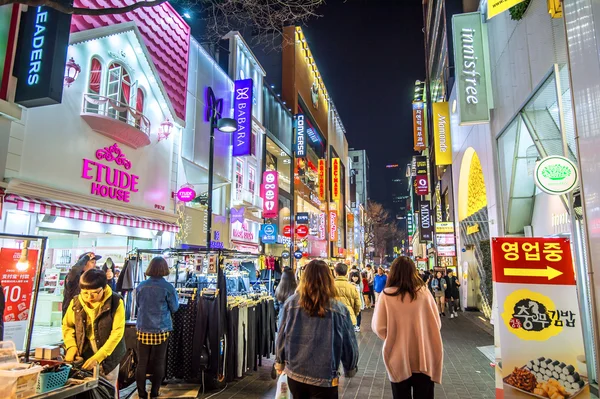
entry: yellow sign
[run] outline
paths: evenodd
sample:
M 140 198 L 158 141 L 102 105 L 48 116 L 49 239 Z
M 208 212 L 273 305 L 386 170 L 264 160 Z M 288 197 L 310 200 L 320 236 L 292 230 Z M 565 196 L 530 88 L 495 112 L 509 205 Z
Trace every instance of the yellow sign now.
M 501 13 L 520 3 L 525 0 L 488 0 L 488 20 Z
M 451 134 L 450 121 L 449 104 L 446 102 L 437 102 L 432 105 L 433 114 L 435 157 L 436 165 L 448 165 L 452 164 L 452 155 Z
M 520 289 L 513 292 L 506 297 L 501 316 L 508 330 L 522 340 L 532 341 L 545 341 L 554 336 L 560 334 L 563 329 L 562 325 L 553 322 L 552 317 L 548 316 L 541 320 L 528 316 L 531 312 L 544 315 L 553 314 L 560 314 L 552 300 L 548 297 L 538 292 L 534 292 L 527 289 Z M 515 329 L 515 325 L 521 326 Z
M 341 172 L 340 170 L 341 166 L 340 165 L 340 158 L 333 158 L 332 161 L 332 200 L 338 202 L 340 199 L 341 184 L 340 177 Z
M 454 233 L 454 222 L 437 222 L 436 221 L 435 226 L 436 233 Z
M 479 225 L 477 224 L 470 226 L 467 227 L 467 235 L 470 235 L 476 233 L 480 231 Z
M 507 276 L 513 276 L 536 277 L 546 277 L 551 280 L 562 275 L 562 272 L 551 267 L 547 265 L 546 269 L 539 269 L 517 268 L 505 268 L 503 273 Z
M 554 18 L 562 18 L 563 14 L 562 7 L 562 2 L 559 0 L 548 0 L 548 11 L 551 17 Z

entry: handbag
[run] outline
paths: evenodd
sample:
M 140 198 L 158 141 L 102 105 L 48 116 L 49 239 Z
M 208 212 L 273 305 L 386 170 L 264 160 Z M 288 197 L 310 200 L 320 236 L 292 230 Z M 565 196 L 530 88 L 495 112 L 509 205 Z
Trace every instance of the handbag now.
M 118 380 L 119 387 L 125 388 L 136 382 L 135 381 L 135 376 L 138 362 L 137 358 L 137 354 L 133 348 L 129 348 L 126 353 L 120 364 Z
M 293 399 L 292 395 L 289 389 L 288 380 L 288 376 L 284 373 L 282 374 L 281 374 L 277 383 L 277 387 L 275 399 Z

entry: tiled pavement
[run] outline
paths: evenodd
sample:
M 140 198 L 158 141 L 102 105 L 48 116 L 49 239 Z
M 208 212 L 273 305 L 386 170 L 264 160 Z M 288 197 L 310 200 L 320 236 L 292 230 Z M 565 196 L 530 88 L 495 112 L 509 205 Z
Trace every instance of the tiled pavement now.
M 464 313 L 456 319 L 443 319 L 442 333 L 445 353 L 442 386 L 436 385 L 436 399 L 473 399 L 494 398 L 494 370 L 490 365 L 490 361 L 477 347 L 493 345 L 493 338 L 488 324 L 487 328 L 478 318 L 476 314 Z M 382 343 L 371 331 L 370 326 L 372 311 L 366 311 L 363 317 L 363 330 L 359 335 L 360 358 L 358 375 L 351 379 L 341 379 L 340 399 L 392 398 L 391 387 L 387 377 L 381 353 Z M 259 371 L 238 381 L 229 384 L 223 392 L 217 394 L 213 392 L 207 393 L 199 398 L 230 399 L 271 399 L 275 397 L 275 382 L 270 377 L 272 361 L 265 361 Z

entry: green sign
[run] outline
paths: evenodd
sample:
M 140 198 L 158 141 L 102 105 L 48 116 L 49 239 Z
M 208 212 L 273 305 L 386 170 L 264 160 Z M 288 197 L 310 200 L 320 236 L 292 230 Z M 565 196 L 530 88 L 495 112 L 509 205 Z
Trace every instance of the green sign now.
M 12 10 L 14 5 L 9 4 L 8 5 L 0 6 L 0 88 L 2 85 L 2 81 L 4 74 L 6 60 L 10 62 L 11 57 L 6 57 L 8 46 L 8 40 L 10 32 Z
M 575 189 L 578 183 L 578 171 L 576 166 L 570 159 L 560 156 L 550 156 L 543 159 L 536 164 L 534 175 L 536 185 L 543 191 L 552 195 L 560 195 L 565 194 Z
M 490 117 L 490 108 L 492 107 L 490 74 L 488 62 L 488 52 L 487 29 L 482 22 L 482 15 L 478 12 L 453 15 L 453 38 L 458 101 L 460 114 L 459 125 L 467 125 L 489 123 Z

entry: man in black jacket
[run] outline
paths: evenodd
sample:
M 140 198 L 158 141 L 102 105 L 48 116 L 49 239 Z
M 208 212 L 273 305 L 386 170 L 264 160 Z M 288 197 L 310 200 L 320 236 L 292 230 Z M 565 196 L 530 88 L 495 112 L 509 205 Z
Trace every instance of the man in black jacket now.
M 446 280 L 448 286 L 445 292 L 446 300 L 448 304 L 448 309 L 450 314 L 450 318 L 458 317 L 459 302 L 460 294 L 459 290 L 460 284 L 458 277 L 454 276 L 454 273 L 452 269 L 448 269 Z
M 82 274 L 88 270 L 96 268 L 96 261 L 103 257 L 92 252 L 86 252 L 80 256 L 77 262 L 69 271 L 65 279 L 64 288 L 64 292 L 62 308 L 63 318 L 73 298 L 80 293 L 79 281 Z M 109 269 L 106 271 L 107 279 L 111 280 L 114 276 L 111 270 Z

